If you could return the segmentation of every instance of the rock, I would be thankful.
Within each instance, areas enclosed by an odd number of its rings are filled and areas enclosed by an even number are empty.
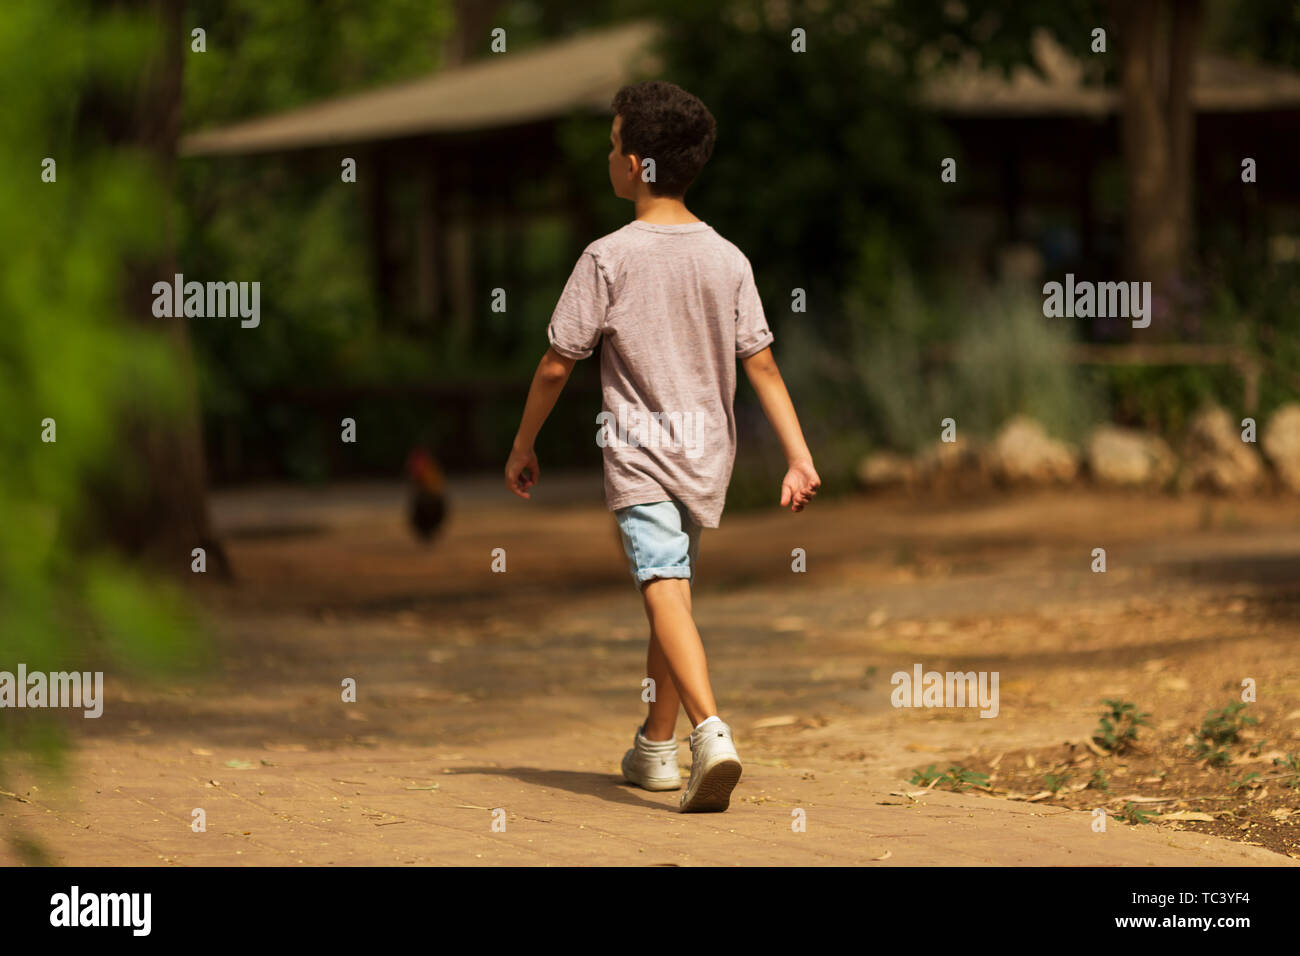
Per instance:
[[[1097,427],[1090,435],[1086,447],[1086,458],[1089,472],[1099,484],[1126,487],[1161,487],[1172,478],[1177,468],[1177,459],[1165,441],[1157,436],[1108,424]]]
[[[1282,485],[1289,491],[1300,492],[1300,403],[1287,403],[1278,408],[1265,425],[1261,439],[1261,447]]]
[[[916,455],[915,465],[918,481],[930,489],[940,491],[971,492],[987,486],[989,479],[986,455],[979,446],[964,438],[951,442],[937,440]]]
[[[1230,414],[1221,407],[1207,406],[1194,416],[1189,427],[1184,450],[1185,482],[1189,488],[1225,494],[1236,494],[1251,490],[1258,486],[1264,474],[1261,458],[1251,444],[1242,441],[1240,430]]]
[[[892,487],[910,486],[915,478],[916,470],[913,464],[908,458],[890,451],[882,451],[869,454],[859,464],[856,470],[856,476],[860,484],[867,489],[876,490]]]
[[[991,456],[994,473],[1003,481],[1010,484],[1047,484],[1071,481],[1078,472],[1078,460],[1075,451],[1065,444],[1049,437],[1040,423],[1026,416],[1016,416],[1003,425],[993,443]]]

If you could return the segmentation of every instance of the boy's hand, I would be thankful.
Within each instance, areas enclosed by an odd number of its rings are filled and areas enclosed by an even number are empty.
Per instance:
[[[532,448],[522,449],[513,447],[505,468],[506,484],[509,490],[519,497],[526,499],[532,497],[527,493],[528,489],[537,484],[540,474],[540,470],[537,458]]]
[[[576,360],[561,355],[549,347],[540,362],[530,387],[519,429],[512,443],[512,449],[505,468],[506,487],[514,494],[525,499],[531,498],[527,491],[539,481],[540,470],[533,445],[543,423],[553,407],[571,372]]]
[[[792,403],[769,347],[765,347],[758,352],[742,360],[743,367],[780,442],[789,466],[782,484],[780,507],[790,506],[793,512],[799,512],[809,503],[820,486],[820,479],[816,472]]]
[[[820,479],[816,472],[811,459],[792,462],[783,481],[780,504],[781,508],[790,505],[792,512],[799,512],[811,501],[820,486]]]

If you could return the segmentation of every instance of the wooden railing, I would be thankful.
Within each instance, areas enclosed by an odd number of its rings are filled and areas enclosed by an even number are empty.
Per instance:
[[[1077,364],[1116,366],[1125,365],[1164,366],[1230,366],[1240,375],[1242,382],[1242,411],[1252,415],[1258,410],[1261,378],[1265,368],[1287,381],[1294,388],[1300,391],[1300,375],[1260,354],[1235,345],[1167,343],[1103,345],[1076,343],[1069,347],[1068,358]],[[941,345],[927,350],[927,357],[936,362],[951,361],[953,345]]]

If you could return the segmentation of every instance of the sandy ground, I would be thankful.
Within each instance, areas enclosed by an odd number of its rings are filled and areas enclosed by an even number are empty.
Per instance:
[[[1300,749],[1300,656],[1297,651],[1300,502],[1278,499],[1232,502],[1067,491],[944,501],[889,498],[818,501],[808,513],[728,513],[721,529],[704,533],[695,602],[724,719],[732,723],[746,770],[727,814],[676,815],[676,794],[649,794],[621,783],[617,765],[639,719],[645,620],[594,477],[546,477],[534,502],[512,501],[491,481],[457,483],[445,533],[431,547],[416,544],[404,527],[400,486],[364,485],[313,490],[255,489],[217,495],[213,507],[239,577],[234,585],[204,584],[220,667],[204,681],[154,685],[108,676],[108,704],[100,721],[77,721],[78,745],[64,780],[24,769],[0,802],[0,830],[37,840],[47,861],[72,865],[447,864],[1294,865],[1285,829],[1270,849],[1169,824],[1094,828],[1089,811],[966,793],[925,792],[906,781],[918,766],[1084,740],[1096,726],[1099,698],[1124,695],[1155,714],[1152,733],[1175,737],[1192,718],[1231,699],[1243,676],[1255,678],[1270,739],[1284,751]],[[927,669],[999,671],[1000,714],[983,720],[973,710],[892,708],[889,675],[919,663]],[[1089,571],[1094,547],[1107,549],[1107,573]],[[807,572],[791,572],[791,549],[806,550]],[[507,572],[491,572],[492,549],[505,548]],[[340,683],[356,680],[357,703],[341,702]],[[206,832],[191,830],[194,809],[205,811]],[[0,863],[23,859],[5,844]]]

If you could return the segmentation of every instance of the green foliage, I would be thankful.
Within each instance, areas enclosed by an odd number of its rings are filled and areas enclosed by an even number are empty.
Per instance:
[[[940,185],[933,166],[916,162],[916,157],[951,155],[949,144],[933,114],[920,108],[916,98],[920,37],[899,27],[900,3],[862,4],[849,0],[780,4],[741,0],[715,5],[686,0],[665,0],[641,5],[666,26],[664,75],[701,97],[718,120],[718,141],[712,158],[687,198],[694,211],[742,248],[754,263],[756,279],[779,337],[787,326],[808,324],[833,337],[839,291],[850,284],[866,237],[884,234],[906,260],[926,258],[926,237],[940,207]],[[789,314],[790,289],[805,288],[810,304],[806,315]],[[806,30],[808,53],[791,53],[791,29]]]
[[[1272,63],[1300,70],[1300,6],[1292,0],[1228,0],[1209,4],[1206,13],[1206,33],[1218,40],[1218,45],[1235,56],[1252,61]]]
[[[962,792],[970,788],[988,789],[988,774],[975,772],[964,767],[953,765],[943,771],[937,771],[936,765],[932,764],[925,768],[914,770],[909,782],[915,785],[944,788],[957,792]]]
[[[1233,781],[1231,785],[1234,791],[1247,787],[1254,786],[1258,786],[1258,780],[1262,777],[1259,772],[1252,772],[1247,774],[1237,781]]]
[[[1083,60],[1090,82],[1101,81],[1108,58],[1088,54],[1091,28],[1110,24],[1109,7],[1101,0],[1026,3],[1016,0],[971,4],[908,0],[796,0],[775,4],[760,0],[730,0],[704,5],[693,0],[645,0],[619,9],[658,18],[669,28],[664,42],[665,76],[700,96],[719,120],[717,148],[689,201],[702,218],[716,223],[753,258],[758,285],[773,315],[784,315],[792,287],[807,290],[810,311],[778,323],[778,337],[790,326],[806,326],[834,348],[843,344],[840,299],[844,290],[864,284],[881,289],[880,277],[900,267],[923,275],[944,272],[936,241],[948,202],[934,162],[919,157],[964,157],[938,116],[921,103],[922,82],[938,68],[954,65],[973,55],[985,66],[1005,69],[1032,63],[1033,34],[1045,28]],[[791,31],[805,30],[807,53],[791,52]]]
[[[982,294],[936,289],[926,299],[907,275],[893,279],[884,292],[852,292],[846,301],[849,341],[843,348],[830,348],[799,329],[793,330],[783,362],[796,402],[806,400],[814,439],[825,434],[854,435],[902,451],[915,451],[937,440],[940,420],[951,415],[959,420],[963,434],[988,439],[1010,417],[1021,412],[1040,420],[1053,435],[1076,440],[1105,414],[1098,393],[1076,367],[1068,362],[1069,331],[1042,316],[1041,301],[1006,287]],[[862,452],[862,443],[845,446],[849,454]],[[839,461],[839,467],[851,471],[854,461]]]
[[[5,209],[5,228],[0,231],[0,307],[7,331],[0,341],[0,515],[0,670],[13,672],[20,662],[31,672],[104,670],[108,678],[162,673],[178,662],[196,661],[197,625],[183,598],[144,575],[127,571],[109,550],[92,550],[82,532],[90,515],[89,478],[127,468],[132,454],[121,424],[126,414],[158,422],[180,405],[181,383],[167,335],[124,315],[126,265],[158,251],[165,240],[166,201],[148,157],[77,134],[76,117],[85,100],[130,96],[136,76],[158,38],[150,24],[113,14],[93,14],[89,0],[15,0],[0,21],[0,87],[9,91],[0,122],[0,208]],[[45,709],[0,719],[0,781],[17,750],[57,762],[64,738],[57,716]],[[57,181],[41,182],[41,159],[47,155],[57,161]],[[53,420],[56,442],[42,441],[46,420]]]
[[[322,408],[269,396],[271,392],[323,384],[366,385],[436,381],[452,370],[467,378],[492,367],[483,356],[449,355],[432,329],[407,324],[404,316],[381,316],[375,298],[370,226],[365,215],[366,182],[384,174],[371,152],[352,150],[359,165],[359,183],[341,183],[338,152],[183,160],[179,190],[189,217],[181,236],[180,267],[188,276],[262,282],[262,322],[254,332],[228,322],[197,322],[192,328],[205,420],[214,434],[236,428],[246,449],[276,449],[274,468],[300,479],[323,479],[331,473]],[[402,0],[377,5],[359,0],[196,1],[187,20],[207,30],[207,52],[187,54],[184,117],[188,131],[297,107],[312,101],[422,75],[437,69],[452,22],[449,2]],[[371,438],[360,446],[371,468],[396,472],[431,410],[390,407],[371,412],[391,427],[367,429]],[[413,209],[415,177],[403,175],[393,210]]]
[[[1149,811],[1144,811],[1132,802],[1128,801],[1121,809],[1118,814],[1118,817],[1131,825],[1137,825],[1150,822],[1152,815]]]
[[[314,100],[405,79],[437,67],[440,47],[453,25],[449,3],[426,0],[386,0],[382,5],[360,0],[190,0],[186,22],[206,29],[206,53],[187,55],[185,116],[190,127],[212,125],[302,105]]]
[[[1128,752],[1136,742],[1139,726],[1149,726],[1147,719],[1151,714],[1143,712],[1139,713],[1135,704],[1115,699],[1105,699],[1101,702],[1108,708],[1100,718],[1099,725],[1092,738],[1095,743],[1116,755]]]
[[[1043,317],[1041,299],[1018,290],[1002,289],[978,300],[970,310],[954,310],[962,331],[956,338],[952,367],[955,404],[949,414],[961,414],[962,420],[975,434],[990,437],[1005,421],[1020,413],[1037,418],[1052,435],[1077,441],[1100,416],[1099,400],[1067,355],[1072,336],[1068,329]]]
[[[1109,792],[1110,786],[1105,774],[1101,768],[1097,768],[1093,772],[1089,780],[1088,789],[1096,789],[1105,792]]]
[[[1256,718],[1241,713],[1249,705],[1240,701],[1234,701],[1222,709],[1208,711],[1200,727],[1195,733],[1194,754],[1197,759],[1205,759],[1209,766],[1226,766],[1232,758],[1228,748],[1241,741],[1241,733],[1248,727],[1258,723]]]
[[[1300,788],[1300,756],[1295,753],[1290,753],[1284,757],[1274,758],[1273,765],[1282,768],[1282,785],[1292,788]]]
[[[1043,778],[1044,786],[1054,795],[1058,794],[1061,789],[1066,785],[1073,776],[1070,772],[1066,771],[1059,774],[1053,773],[1045,774]]]

